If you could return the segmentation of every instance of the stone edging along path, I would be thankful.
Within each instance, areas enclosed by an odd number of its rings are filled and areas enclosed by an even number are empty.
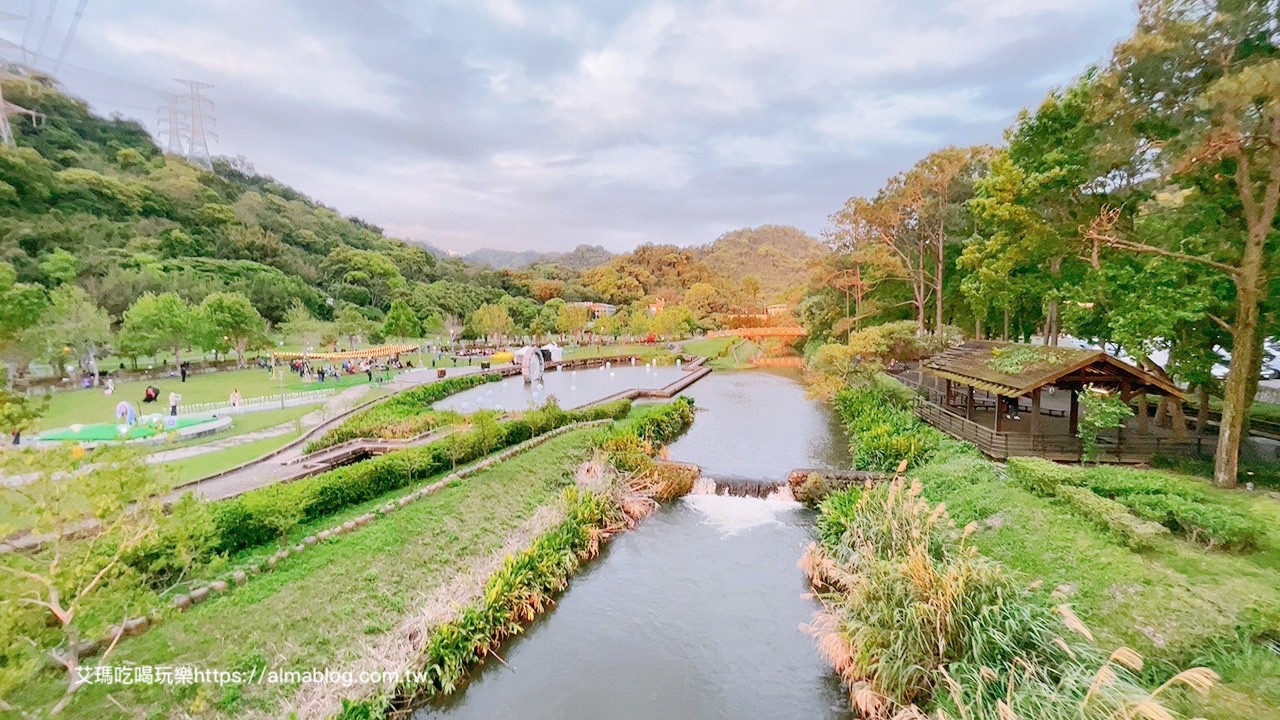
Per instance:
[[[250,577],[273,570],[284,560],[321,543],[354,531],[436,492],[454,482],[465,479],[568,432],[612,424],[613,420],[605,419],[570,424],[560,427],[489,456],[475,463],[455,471],[435,482],[393,500],[376,509],[328,529],[307,536],[291,547],[282,548],[264,561],[257,561],[222,578],[213,580],[185,594],[175,596],[171,607],[182,613],[214,595],[227,592],[235,586],[246,584]],[[94,656],[125,638],[140,635],[159,624],[163,618],[157,613],[135,617],[109,629],[105,637],[97,641],[88,641],[77,648],[77,656],[83,659]]]

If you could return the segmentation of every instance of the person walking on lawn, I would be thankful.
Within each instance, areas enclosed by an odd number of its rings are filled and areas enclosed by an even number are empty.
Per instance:
[[[171,392],[169,395],[170,416],[176,417],[178,413],[178,406],[182,396],[175,392]]]

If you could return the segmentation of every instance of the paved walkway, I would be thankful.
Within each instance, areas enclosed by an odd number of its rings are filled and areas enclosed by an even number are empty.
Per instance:
[[[316,423],[300,437],[270,457],[222,475],[179,488],[166,497],[166,501],[175,500],[187,492],[192,492],[203,499],[214,500],[229,498],[273,483],[283,476],[294,474],[290,466],[302,457],[308,440],[324,433],[340,424],[353,412],[349,406],[359,398],[345,397],[348,409],[336,415],[326,411],[331,403],[303,418],[304,425],[309,417]],[[437,381],[435,369],[423,368],[402,373],[384,386],[395,392]],[[479,367],[450,369],[448,378],[480,372]],[[355,387],[330,400],[336,404]],[[248,434],[226,440],[244,441]],[[367,390],[368,386],[357,386]]]
[[[298,430],[299,422],[287,422],[259,430],[227,437],[207,443],[153,453],[147,456],[146,461],[152,464],[169,462],[186,459],[260,440],[285,435]],[[321,424],[327,419],[346,412],[356,405],[372,386],[364,384],[347,388],[337,395],[330,398],[320,407],[304,415],[300,420],[301,427],[304,432]]]

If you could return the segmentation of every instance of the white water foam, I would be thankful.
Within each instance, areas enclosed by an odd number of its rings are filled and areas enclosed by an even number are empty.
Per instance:
[[[701,513],[707,521],[721,529],[725,536],[731,536],[760,527],[783,524],[779,517],[801,506],[793,501],[765,501],[760,499],[711,494],[692,494],[685,497],[683,501]]]

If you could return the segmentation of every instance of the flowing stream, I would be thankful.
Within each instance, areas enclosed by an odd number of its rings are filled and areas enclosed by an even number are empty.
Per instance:
[[[610,543],[600,557],[574,578],[558,605],[502,651],[506,665],[492,661],[474,672],[470,685],[441,703],[419,709],[414,718],[573,720],[685,719],[842,720],[853,717],[837,679],[817,654],[813,640],[801,630],[816,607],[796,563],[809,540],[812,514],[790,500],[698,494],[668,505]],[[847,467],[847,451],[837,424],[823,405],[807,400],[793,374],[754,371],[741,373],[714,373],[689,388],[700,410],[691,430],[670,448],[670,459],[699,464],[716,485],[779,483],[796,467]]]

